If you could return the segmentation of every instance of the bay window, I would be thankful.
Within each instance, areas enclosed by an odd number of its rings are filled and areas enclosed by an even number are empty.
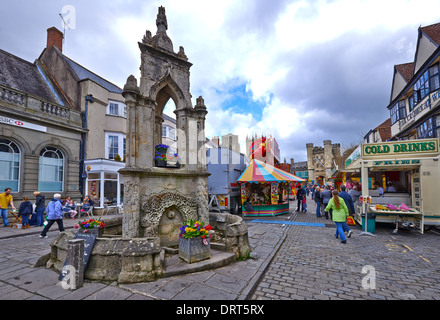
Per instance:
[[[118,155],[120,156],[121,160],[123,160],[126,152],[126,135],[121,133],[111,132],[106,132],[105,135],[105,158],[108,159],[114,159]]]

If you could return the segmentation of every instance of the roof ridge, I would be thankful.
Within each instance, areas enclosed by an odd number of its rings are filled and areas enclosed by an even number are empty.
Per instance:
[[[62,53],[62,56],[74,63],[80,67],[91,73],[101,79],[118,88],[122,91],[122,88],[108,80],[92,71],[89,69],[85,67],[81,64],[77,62],[69,57]]]
[[[35,62],[31,62],[14,54],[13,54],[2,49],[0,49],[1,52],[6,54],[16,59],[21,60],[21,61],[26,63],[32,66],[36,66]]]

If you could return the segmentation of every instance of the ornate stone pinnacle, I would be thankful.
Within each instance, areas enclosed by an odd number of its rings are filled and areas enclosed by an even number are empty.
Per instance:
[[[183,46],[180,46],[179,49],[178,55],[181,59],[188,60],[188,59],[185,53]]]
[[[198,96],[200,97],[196,99],[196,106],[201,107],[205,107],[204,100],[202,97],[203,96]]]
[[[146,30],[146,32],[142,40],[142,41],[144,44],[151,43],[152,41],[152,35],[150,31],[148,30]]]
[[[165,10],[166,9],[162,6],[161,5],[158,9],[158,13],[156,21],[157,28],[157,33],[163,32],[166,33],[167,28],[168,30],[167,20]]]

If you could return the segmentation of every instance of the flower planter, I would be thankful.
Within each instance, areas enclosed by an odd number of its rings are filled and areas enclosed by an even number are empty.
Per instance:
[[[95,235],[100,238],[102,237],[104,229],[102,228],[92,228],[88,229],[78,229],[77,233],[86,233],[90,234]]]
[[[208,259],[210,258],[210,238],[208,237],[205,238],[208,244],[206,246],[203,242],[203,239],[200,237],[189,239],[181,237],[179,241],[179,257],[183,260],[188,263],[193,263]]]
[[[156,159],[155,162],[155,166],[158,167],[167,167],[167,161],[165,160],[160,160]]]

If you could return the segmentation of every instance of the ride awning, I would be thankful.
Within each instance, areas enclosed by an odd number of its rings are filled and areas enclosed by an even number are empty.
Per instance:
[[[303,179],[282,170],[274,167],[259,160],[253,159],[249,165],[236,182],[242,183],[251,182],[279,182],[277,183],[286,182],[304,182],[308,180]]]

